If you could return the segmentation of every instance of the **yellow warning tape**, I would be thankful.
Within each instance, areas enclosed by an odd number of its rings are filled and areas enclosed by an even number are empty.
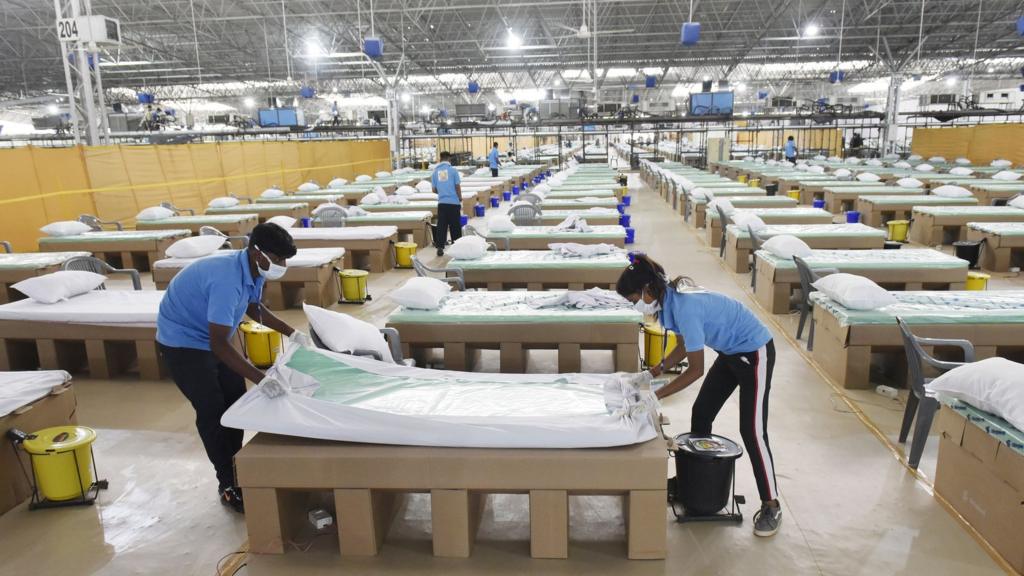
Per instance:
[[[381,159],[372,159],[338,164],[248,173],[239,175],[175,181],[147,184],[133,184],[69,190],[26,196],[0,200],[0,205],[6,205],[41,199],[72,195],[91,194],[122,190],[142,190],[216,183],[239,180],[256,177],[287,174],[315,170],[322,170],[358,166],[366,164],[377,163],[385,161]]]

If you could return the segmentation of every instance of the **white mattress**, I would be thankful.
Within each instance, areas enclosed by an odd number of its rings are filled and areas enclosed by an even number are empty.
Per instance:
[[[287,230],[295,240],[364,240],[385,239],[397,235],[398,231],[397,226],[360,226],[362,227],[344,228],[292,228]]]
[[[4,417],[11,413],[48,395],[55,387],[60,386],[71,380],[71,376],[67,372],[58,370],[48,371],[0,372],[0,417]]]
[[[335,248],[314,248],[298,249],[295,256],[287,260],[287,267],[302,268],[318,267],[344,256],[345,249],[340,247]],[[210,256],[196,258],[168,258],[160,260],[154,263],[154,268],[169,269],[180,269]],[[222,250],[217,253],[211,256],[220,255]],[[232,250],[223,252],[236,252]]]
[[[328,440],[384,444],[453,447],[522,448],[575,448],[620,446],[640,443],[655,438],[659,406],[651,391],[638,392],[623,374],[496,374],[430,370],[407,367],[318,350],[312,351],[288,343],[269,372],[289,390],[285,395],[270,399],[255,387],[229,408],[220,421],[224,426],[246,430]]]
[[[107,325],[141,327],[155,327],[160,303],[164,295],[164,291],[95,290],[55,304],[43,304],[27,299],[0,305],[0,320],[14,320],[74,324]]]

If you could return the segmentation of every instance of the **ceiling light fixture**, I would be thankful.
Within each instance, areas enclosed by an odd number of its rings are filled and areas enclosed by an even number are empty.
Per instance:
[[[522,39],[509,27],[507,37],[506,46],[510,49],[516,49],[520,48],[523,44]]]
[[[810,23],[805,26],[804,32],[804,36],[809,37],[814,37],[818,36],[820,32],[820,28],[816,23]]]

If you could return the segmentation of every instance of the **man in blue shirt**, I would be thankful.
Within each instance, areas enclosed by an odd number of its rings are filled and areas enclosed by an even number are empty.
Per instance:
[[[791,134],[786,141],[785,148],[785,154],[786,160],[790,162],[795,164],[797,159],[797,152],[794,138]]]
[[[187,266],[172,280],[160,305],[157,323],[157,339],[161,354],[173,380],[195,409],[196,426],[208,456],[216,471],[222,503],[240,512],[244,511],[242,495],[235,481],[233,457],[242,446],[243,431],[221,427],[220,420],[225,411],[246,392],[245,379],[280,390],[280,384],[273,383],[232,345],[231,338],[245,315],[289,337],[292,341],[305,345],[311,344],[308,336],[294,329],[265,308],[261,301],[265,281],[280,279],[286,270],[286,260],[296,254],[296,248],[289,233],[275,224],[260,224],[253,229],[247,249],[203,258]]]
[[[491,150],[488,155],[488,159],[492,178],[497,178],[499,174],[500,159],[500,155],[497,142],[494,142]]]
[[[431,177],[433,192],[438,195],[438,205],[437,224],[434,232],[434,241],[438,256],[443,256],[446,243],[449,232],[453,242],[461,237],[461,218],[462,200],[461,177],[459,173],[450,163],[451,154],[447,151],[442,151],[439,156],[441,161],[435,168]]]

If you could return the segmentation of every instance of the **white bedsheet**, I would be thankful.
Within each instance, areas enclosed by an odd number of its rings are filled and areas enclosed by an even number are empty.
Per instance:
[[[59,370],[44,371],[0,372],[0,417],[4,417],[16,410],[48,395],[55,387],[60,386],[71,380],[71,376],[67,372]]]
[[[75,324],[109,325],[143,327],[155,327],[160,304],[165,291],[95,290],[55,304],[43,304],[27,299],[0,305],[0,320],[15,320]]]
[[[287,230],[295,240],[368,240],[389,238],[398,234],[397,226],[360,226],[362,227],[344,228],[292,228]]]
[[[287,267],[301,268],[318,267],[344,256],[345,248],[314,248],[298,249],[295,256],[287,260]],[[196,258],[165,258],[154,263],[154,268],[169,269],[180,269],[210,256]],[[229,251],[220,251],[211,256],[219,256],[223,252],[233,253],[238,251],[231,250]]]
[[[285,395],[270,399],[255,387],[229,408],[220,421],[224,426],[246,430],[338,441],[421,446],[511,448],[577,448],[631,445],[655,438],[659,406],[651,391],[637,392],[628,374],[569,374],[561,375],[472,373],[412,368],[318,350],[313,353],[288,343],[269,373],[289,389]],[[301,363],[306,372],[288,366],[293,354],[305,355]],[[308,374],[315,360],[317,379]]]

